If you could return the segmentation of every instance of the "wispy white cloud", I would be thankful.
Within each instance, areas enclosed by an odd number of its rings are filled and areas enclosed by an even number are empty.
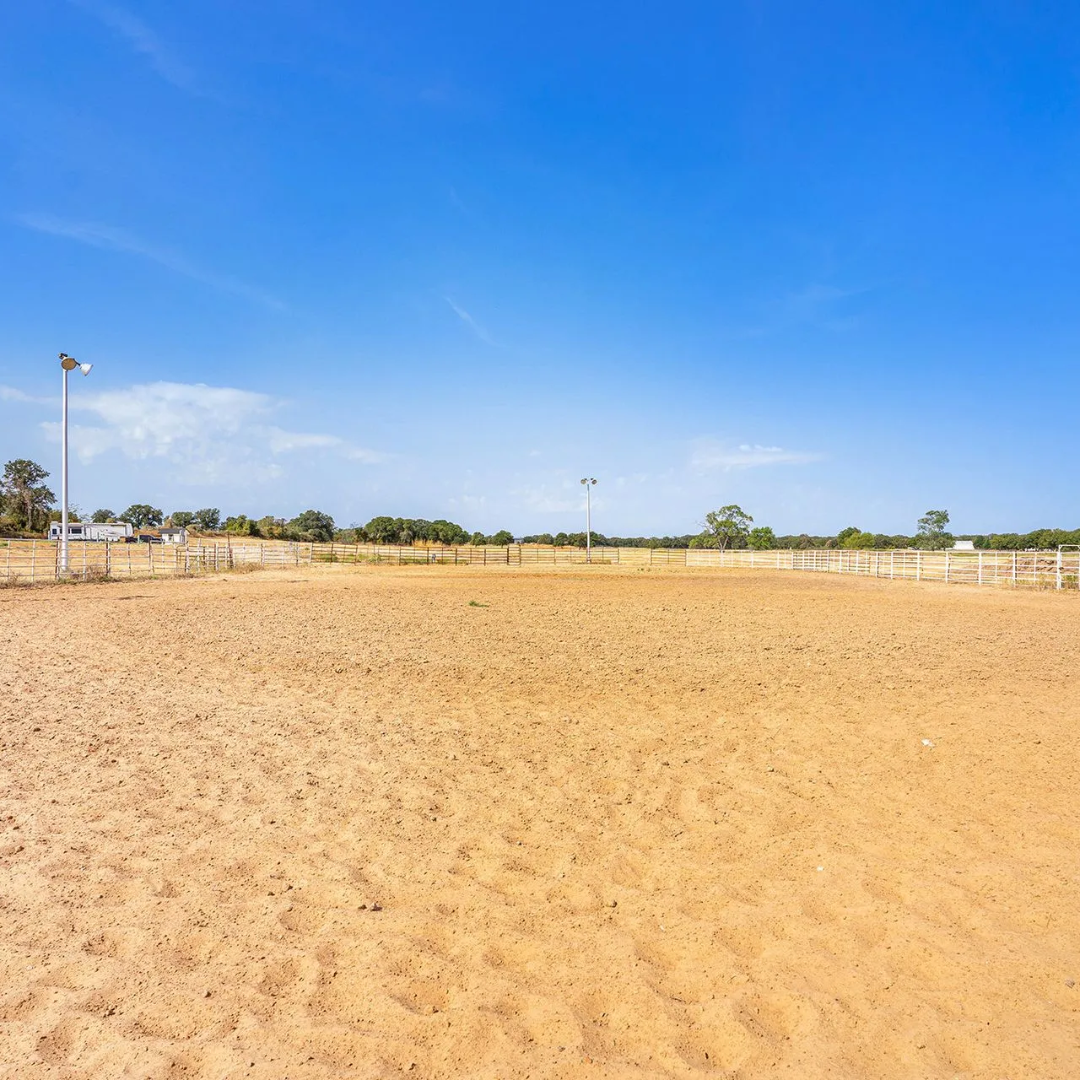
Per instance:
[[[159,76],[177,88],[192,94],[200,95],[204,93],[196,73],[187,65],[180,61],[149,26],[135,15],[121,7],[101,0],[69,0],[73,5],[85,11],[126,40],[136,52],[146,57],[152,67]]]
[[[123,229],[98,223],[67,221],[48,214],[26,213],[14,216],[16,223],[31,230],[85,244],[95,248],[131,254],[144,258],[169,270],[210,286],[216,290],[240,296],[268,307],[280,310],[286,307],[281,301],[236,279],[206,271],[193,264],[181,254],[166,247],[154,245]]]
[[[484,343],[494,346],[496,343],[484,327],[479,324],[468,311],[461,307],[448,297],[442,297],[460,320]]]
[[[485,495],[462,494],[447,499],[448,504],[453,507],[460,508],[467,511],[476,512],[484,510],[487,506],[488,500]]]
[[[455,187],[452,184],[449,188],[449,200],[452,206],[465,217],[471,218],[472,214],[459,195]]]
[[[699,472],[753,468],[775,465],[802,465],[819,461],[824,457],[820,453],[785,449],[781,447],[742,443],[732,444],[713,439],[704,438],[696,441],[691,455],[690,466],[692,470]]]
[[[774,306],[784,322],[811,324],[830,331],[846,331],[857,325],[860,317],[849,312],[845,313],[845,301],[869,292],[869,288],[845,288],[823,283],[812,283],[802,288],[788,292]]]
[[[174,478],[183,483],[235,483],[239,480],[262,482],[282,476],[281,456],[323,451],[369,465],[386,459],[387,455],[352,444],[333,434],[292,432],[267,422],[285,403],[258,392],[199,384],[159,382],[97,393],[81,393],[72,402],[72,412],[91,414],[99,423],[74,425],[70,431],[72,446],[81,460],[88,461],[113,451],[133,460],[161,459],[170,464]],[[59,440],[59,424],[50,422],[40,425],[52,439]]]
[[[540,514],[563,514],[580,512],[584,514],[586,506],[586,494],[579,480],[575,478],[566,478],[561,480],[540,481],[524,484],[511,490],[511,494],[516,502],[528,511]],[[593,488],[591,502],[594,512],[603,505],[603,499],[597,488]]]
[[[334,450],[350,460],[373,464],[387,460],[387,454],[355,446],[337,436],[327,434],[290,432],[276,427],[262,429],[268,440],[268,444],[272,453],[279,454],[314,449],[323,449]]]
[[[29,395],[16,388],[0,384],[0,401],[5,401],[41,405],[51,405],[59,403],[57,398],[40,397]]]

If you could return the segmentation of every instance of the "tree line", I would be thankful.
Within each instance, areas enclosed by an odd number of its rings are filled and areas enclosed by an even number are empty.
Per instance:
[[[929,510],[917,520],[914,534],[887,534],[868,532],[852,524],[833,536],[801,534],[776,535],[770,526],[754,525],[754,519],[735,503],[707,513],[698,533],[647,537],[608,536],[595,531],[590,534],[594,546],[685,548],[817,549],[822,548],[865,549],[915,548],[938,550],[951,547],[956,540],[971,540],[976,549],[993,550],[1053,549],[1064,544],[1080,545],[1080,530],[1041,529],[1027,533],[951,534],[948,510]],[[451,521],[377,515],[364,524],[338,528],[330,515],[312,508],[290,519],[268,515],[257,518],[241,514],[222,518],[219,509],[175,510],[168,514],[149,504],[133,504],[120,513],[102,507],[87,515],[73,506],[68,515],[73,523],[87,519],[95,523],[128,522],[137,530],[166,526],[188,528],[199,533],[312,542],[372,543],[390,545],[425,543],[452,546],[469,544],[504,546],[514,542],[514,534],[504,528],[492,534],[470,531]],[[46,533],[51,521],[60,519],[55,493],[45,483],[50,474],[34,461],[18,459],[5,463],[0,483],[0,533]],[[531,534],[521,538],[524,544],[586,547],[585,531]]]

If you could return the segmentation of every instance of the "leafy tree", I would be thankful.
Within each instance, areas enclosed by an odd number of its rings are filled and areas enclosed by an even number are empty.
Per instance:
[[[371,519],[363,528],[371,542],[377,544],[391,544],[397,542],[399,534],[393,518],[388,516],[379,516]]]
[[[489,537],[489,543],[495,546],[506,546],[513,543],[513,534],[507,530],[503,529]]]
[[[475,546],[480,546],[486,544],[486,536],[481,532],[477,531],[472,534],[469,543]]]
[[[945,530],[949,522],[949,514],[947,510],[928,510],[924,516],[918,519],[918,530],[916,540],[917,546],[932,550],[941,550],[952,546],[954,539],[952,535]]]
[[[220,530],[220,511],[216,508],[204,508],[194,512],[193,524],[199,530],[205,532],[214,532]]]
[[[136,528],[142,528],[150,526],[160,526],[163,520],[163,513],[161,509],[153,507],[147,504],[132,504],[118,519],[130,523]]]
[[[271,515],[266,515],[256,521],[256,530],[258,535],[268,539],[280,539],[284,537],[286,531],[287,523],[284,518],[278,518]]]
[[[115,513],[110,509],[98,509],[93,512],[91,519],[93,523],[103,524],[115,521]]]
[[[469,534],[460,526],[455,523],[441,519],[430,523],[428,530],[428,539],[434,542],[449,545],[457,545],[469,542]]]
[[[256,536],[258,533],[256,522],[245,515],[227,516],[224,525],[224,531],[229,534],[243,536]]]
[[[173,527],[180,528],[186,528],[194,524],[195,516],[194,512],[188,511],[174,511],[169,517]]]
[[[81,523],[84,518],[83,512],[76,505],[72,504],[69,508],[69,523]],[[62,522],[62,510],[59,508],[55,508],[48,511],[48,522]]]
[[[724,550],[728,547],[741,546],[747,538],[753,518],[747,514],[736,504],[729,504],[706,515],[702,537],[702,546],[715,547]]]
[[[8,512],[18,526],[34,532],[36,526],[45,527],[49,508],[57,501],[54,493],[42,483],[50,474],[35,462],[25,459],[16,459],[5,464],[0,486]]]
[[[875,535],[853,527],[843,530],[837,537],[838,546],[845,549],[871,549],[875,547]]]
[[[334,534],[334,523],[332,517],[324,513],[314,510],[306,510],[288,523],[288,532],[305,541],[320,542],[331,542]]]
[[[776,537],[771,527],[767,526],[761,526],[753,528],[749,533],[747,542],[749,547],[758,550],[770,550],[774,549],[778,546]]]

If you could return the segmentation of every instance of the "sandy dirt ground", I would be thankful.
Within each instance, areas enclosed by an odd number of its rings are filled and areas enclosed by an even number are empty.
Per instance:
[[[0,590],[0,1078],[58,1078],[603,1077],[1062,1078],[1080,1075],[1080,598],[765,572],[329,567],[213,578]]]

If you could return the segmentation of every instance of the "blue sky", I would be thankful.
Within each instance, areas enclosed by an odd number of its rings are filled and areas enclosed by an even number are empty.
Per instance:
[[[381,514],[452,519],[471,529],[533,532],[583,528],[582,475],[595,476],[593,525],[609,535],[695,532],[707,511],[734,501],[777,532],[906,531],[927,508],[948,507],[957,533],[1077,525],[1074,454],[1080,386],[1080,7],[1063,3],[467,3],[318,0],[35,0],[0,12],[0,461],[30,456],[59,476],[59,350],[96,365],[71,383],[72,500],[86,510],[132,504],[288,516],[315,506],[345,525]]]

